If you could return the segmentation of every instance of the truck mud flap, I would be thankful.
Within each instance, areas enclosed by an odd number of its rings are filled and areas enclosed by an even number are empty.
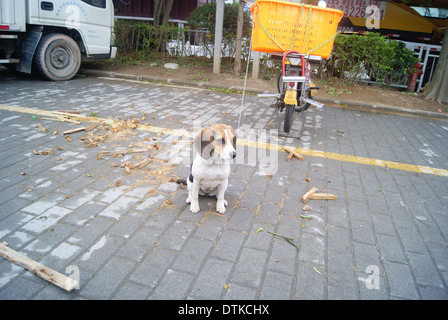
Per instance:
[[[30,74],[32,69],[32,65],[34,53],[40,40],[42,36],[42,27],[37,27],[29,31],[25,37],[21,39],[18,58],[19,58],[19,62],[16,66],[17,71],[26,73]]]

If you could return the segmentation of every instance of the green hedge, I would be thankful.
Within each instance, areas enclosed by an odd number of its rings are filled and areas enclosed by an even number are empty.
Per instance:
[[[156,34],[154,26],[148,22],[129,20],[122,20],[120,19],[115,21],[115,26],[116,44],[118,48],[119,55],[123,58],[139,57],[149,59],[155,54],[154,48],[157,48],[159,39]],[[185,29],[179,29],[176,25],[168,24],[163,30],[166,36],[165,41],[169,40],[173,35],[177,35]]]
[[[413,66],[418,60],[410,50],[406,48],[403,42],[389,39],[377,33],[368,33],[363,35],[354,35],[338,34],[335,40],[331,57],[323,62],[321,66],[321,76],[338,77],[352,82],[360,80],[361,77],[368,69],[370,78],[367,80],[373,80],[390,84],[391,79],[406,76],[413,70]]]

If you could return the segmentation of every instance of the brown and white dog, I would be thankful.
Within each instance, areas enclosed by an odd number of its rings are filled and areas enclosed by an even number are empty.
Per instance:
[[[186,202],[190,204],[190,209],[194,214],[200,211],[198,196],[200,195],[217,196],[216,210],[219,213],[224,214],[226,210],[227,202],[223,197],[227,188],[230,171],[230,161],[236,157],[236,141],[237,137],[232,127],[224,124],[216,124],[208,128],[203,129],[194,139],[194,147],[198,153],[192,162],[189,178],[187,179],[188,195]]]

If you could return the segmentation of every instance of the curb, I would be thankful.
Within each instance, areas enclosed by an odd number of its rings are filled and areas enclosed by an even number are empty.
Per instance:
[[[432,112],[428,111],[420,110],[409,109],[400,107],[391,106],[380,104],[371,104],[346,100],[334,99],[321,97],[314,100],[324,103],[329,103],[362,109],[385,111],[404,113],[419,116],[431,117],[435,118],[448,119],[448,114]]]
[[[233,86],[229,87],[224,85],[218,84],[214,84],[207,82],[200,82],[185,80],[180,80],[171,78],[167,78],[152,76],[120,73],[111,71],[98,70],[86,69],[80,69],[78,74],[89,76],[106,77],[141,81],[160,82],[177,85],[182,85],[194,87],[205,88],[213,88],[227,90],[242,91],[244,87],[238,86]],[[254,88],[250,88],[246,87],[246,93],[251,93],[255,94],[262,93],[270,93],[267,91]]]
[[[78,73],[85,76],[106,77],[131,80],[155,82],[161,82],[176,85],[180,85],[203,88],[210,89],[219,89],[226,90],[243,91],[243,87],[239,86],[233,86],[229,87],[221,84],[214,84],[207,82],[199,82],[186,80],[182,80],[152,76],[120,73],[111,71],[84,69],[80,69]],[[338,105],[344,105],[350,107],[361,109],[396,112],[414,115],[444,119],[448,119],[448,114],[439,113],[421,110],[408,109],[404,108],[379,104],[371,104],[347,100],[334,99],[330,98],[321,97],[314,100],[323,103],[328,103]],[[245,92],[250,94],[271,93],[271,92],[254,88],[246,87]]]

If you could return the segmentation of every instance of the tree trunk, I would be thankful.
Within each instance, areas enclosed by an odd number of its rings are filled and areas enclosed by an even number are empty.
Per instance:
[[[238,77],[240,75],[241,69],[241,62],[242,40],[243,27],[244,17],[244,2],[243,0],[239,0],[239,7],[237,25],[236,45],[235,56],[234,75]]]
[[[156,51],[165,51],[166,35],[166,27],[169,19],[172,6],[174,0],[154,0],[154,18],[155,36],[157,39]]]
[[[426,90],[424,91],[423,96],[426,100],[434,100],[440,103],[448,103],[448,31],[446,28],[442,44],[442,48],[436,67],[433,77]]]
[[[214,51],[213,70],[213,74],[220,74],[221,60],[221,50],[223,31],[224,8],[224,0],[216,0],[216,11],[215,34]]]

